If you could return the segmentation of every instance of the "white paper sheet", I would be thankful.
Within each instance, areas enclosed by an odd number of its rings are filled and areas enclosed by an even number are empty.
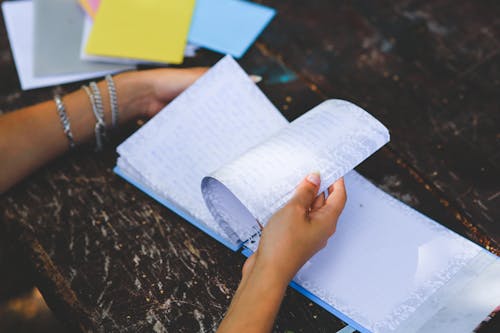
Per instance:
[[[75,74],[61,75],[42,77],[35,77],[33,73],[34,54],[33,25],[33,6],[32,1],[8,1],[2,3],[2,8],[9,40],[20,83],[23,90],[27,90],[32,89],[88,79],[104,76],[109,73],[109,71]]]
[[[288,123],[231,57],[225,57],[207,73],[116,149],[120,155],[118,166],[130,175],[141,175],[139,181],[155,192],[182,208],[197,220],[205,224],[220,234],[225,236],[224,231],[216,224],[203,201],[200,188],[202,178],[238,156],[255,145],[267,139]]]

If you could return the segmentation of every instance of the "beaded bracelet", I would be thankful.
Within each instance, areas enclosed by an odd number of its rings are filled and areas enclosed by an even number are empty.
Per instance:
[[[61,123],[64,132],[68,140],[70,149],[74,148],[76,146],[73,135],[71,130],[70,123],[69,119],[66,112],[64,104],[60,96],[56,94],[54,97],[54,102],[55,100],[56,107]]]

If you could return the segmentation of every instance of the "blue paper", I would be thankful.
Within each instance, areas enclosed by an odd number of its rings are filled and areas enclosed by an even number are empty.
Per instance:
[[[189,35],[189,42],[212,50],[226,54],[230,54],[236,58],[240,58],[247,50],[274,16],[276,12],[274,9],[264,6],[246,1],[236,0],[197,0]]]

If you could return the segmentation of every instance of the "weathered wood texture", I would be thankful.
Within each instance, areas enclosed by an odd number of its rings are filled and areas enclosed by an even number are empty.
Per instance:
[[[422,2],[410,1],[347,2],[320,0],[314,1],[263,1],[278,9],[278,15],[241,62],[248,72],[263,75],[262,88],[288,119],[294,119],[325,98],[344,98],[360,104],[384,122],[392,132],[392,142],[360,167],[359,171],[387,191],[457,232],[498,254],[500,240],[499,219],[500,105],[499,6],[497,2],[437,1]],[[174,332],[213,331],[222,317],[237,286],[244,258],[222,246],[114,174],[112,170],[116,160],[115,146],[137,127],[132,125],[120,133],[103,153],[94,153],[91,147],[81,147],[41,169],[2,197],[0,207],[6,239],[18,249],[18,256],[29,263],[32,277],[56,315],[77,331],[139,331]],[[344,323],[289,289],[275,324],[275,331],[330,332],[342,327]],[[0,111],[7,111],[50,98],[54,88],[21,92],[18,83],[4,28],[0,26]],[[195,59],[187,61],[185,65],[212,65],[221,56],[202,50]],[[78,88],[80,84],[70,84],[58,89],[67,92]]]

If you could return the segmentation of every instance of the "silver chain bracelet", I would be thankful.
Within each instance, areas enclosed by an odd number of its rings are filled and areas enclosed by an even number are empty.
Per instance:
[[[82,88],[88,96],[92,107],[92,110],[96,119],[95,131],[96,141],[96,150],[101,151],[103,147],[103,140],[105,136],[105,123],[103,118],[102,103],[101,104],[101,113],[99,110],[96,100],[95,96],[89,87],[83,85]]]
[[[111,111],[112,121],[112,127],[113,129],[117,127],[118,123],[118,117],[119,113],[117,96],[116,89],[112,76],[108,74],[105,78],[107,83],[109,95]]]
[[[63,130],[68,140],[70,149],[74,148],[76,146],[73,135],[71,130],[69,118],[68,118],[64,104],[61,98],[57,93],[54,97],[54,99]]]

